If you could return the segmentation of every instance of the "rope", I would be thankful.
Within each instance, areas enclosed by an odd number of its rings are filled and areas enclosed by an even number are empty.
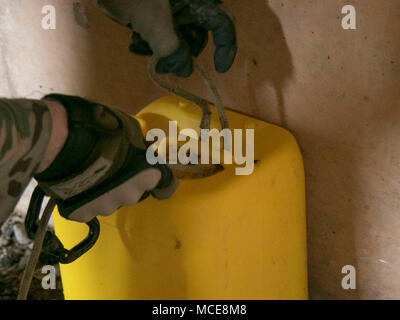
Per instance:
[[[203,66],[195,62],[195,67],[203,78],[204,81],[207,86],[215,98],[215,104],[218,114],[222,129],[229,129],[229,126],[223,103],[217,88],[207,72],[203,67]]]
[[[54,208],[56,204],[54,199],[51,198],[48,203],[41,218],[39,223],[37,232],[34,240],[33,247],[32,251],[27,264],[24,271],[19,290],[17,300],[26,300],[32,280],[33,276],[41,251],[47,228],[48,223],[52,214]]]
[[[173,94],[181,97],[192,102],[197,105],[202,109],[203,114],[200,126],[201,129],[210,129],[210,121],[211,113],[208,101],[200,97],[185,90],[175,86],[166,80],[162,78],[158,75],[156,71],[156,67],[158,60],[157,58],[153,56],[150,59],[148,67],[149,76],[157,85],[164,89]],[[229,126],[226,114],[222,102],[221,98],[217,89],[206,70],[202,66],[196,62],[194,64],[196,69],[202,77],[207,86],[215,98],[215,106],[217,110],[222,129],[229,129]]]

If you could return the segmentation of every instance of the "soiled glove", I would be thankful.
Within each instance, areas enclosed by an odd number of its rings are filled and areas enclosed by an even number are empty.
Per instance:
[[[132,34],[132,42],[130,49],[134,54],[149,55],[155,54],[159,59],[156,70],[160,73],[171,73],[183,77],[189,77],[193,71],[193,57],[197,57],[204,49],[208,41],[208,32],[212,31],[216,48],[214,60],[216,70],[221,73],[228,71],[232,65],[236,55],[237,49],[235,27],[232,17],[220,6],[221,0],[94,0],[97,5],[102,8],[105,13],[117,22],[134,30]]]
[[[80,222],[87,222],[99,215],[110,215],[121,206],[132,205],[143,200],[151,195],[158,199],[165,199],[170,197],[174,192],[177,186],[177,181],[170,169],[164,165],[149,165],[146,159],[146,147],[139,122],[120,110],[114,109],[77,97],[58,95],[48,95],[43,100],[54,100],[59,102],[67,109],[69,134],[64,147],[48,169],[35,176],[40,187],[50,196],[56,200],[60,214],[68,219]]]

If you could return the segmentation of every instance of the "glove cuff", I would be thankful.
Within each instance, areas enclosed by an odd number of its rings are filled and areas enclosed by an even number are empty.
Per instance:
[[[56,94],[51,94],[42,98],[42,100],[52,100],[61,103],[66,109],[68,117],[68,136],[64,146],[50,166],[43,172],[34,177],[38,180],[46,181],[59,180],[71,175],[72,172],[76,172],[87,164],[93,149],[101,137],[107,135],[113,136],[122,132],[122,126],[120,122],[117,128],[109,130],[105,129],[101,130],[95,121],[93,112],[93,108],[100,105],[79,97]]]

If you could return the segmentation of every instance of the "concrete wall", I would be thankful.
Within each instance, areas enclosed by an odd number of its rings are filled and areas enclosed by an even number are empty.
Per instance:
[[[372,299],[400,298],[400,145],[397,138],[400,133],[400,2],[396,0],[260,0],[242,1],[226,0],[225,4],[236,17],[240,49],[237,61],[229,74],[215,76],[226,105],[270,122],[285,126],[297,137],[304,155],[307,182],[309,266],[310,298]],[[129,32],[105,18],[85,0],[88,5],[89,28],[84,28],[75,21],[72,9],[72,0],[0,0],[0,76],[3,80],[0,86],[0,95],[5,96],[38,97],[42,94],[56,91],[90,97],[133,113],[164,93],[153,85],[146,75],[146,58],[131,56],[127,50]],[[57,8],[57,30],[41,30],[41,7],[51,3]],[[346,291],[341,288],[341,268],[349,263],[357,268],[357,290]],[[357,10],[357,30],[343,30],[341,26],[341,8],[347,4],[353,4]],[[187,81],[178,81],[182,86],[204,96],[209,95],[197,76]],[[208,49],[201,59],[206,65],[210,65],[212,50]]]

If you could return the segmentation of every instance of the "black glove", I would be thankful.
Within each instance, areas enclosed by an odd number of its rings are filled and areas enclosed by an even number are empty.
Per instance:
[[[218,72],[223,73],[229,70],[232,65],[236,55],[237,50],[236,35],[233,19],[226,11],[221,8],[221,1],[217,0],[170,0],[172,8],[174,25],[180,41],[179,47],[170,55],[160,59],[156,69],[158,73],[173,73],[178,76],[187,77],[191,75],[193,71],[193,66],[192,57],[198,57],[208,43],[208,32],[212,30],[216,49],[214,59],[215,68]],[[143,40],[139,33],[133,31],[132,36],[132,43],[130,47],[131,52],[142,55],[152,55],[153,51],[147,41]]]

